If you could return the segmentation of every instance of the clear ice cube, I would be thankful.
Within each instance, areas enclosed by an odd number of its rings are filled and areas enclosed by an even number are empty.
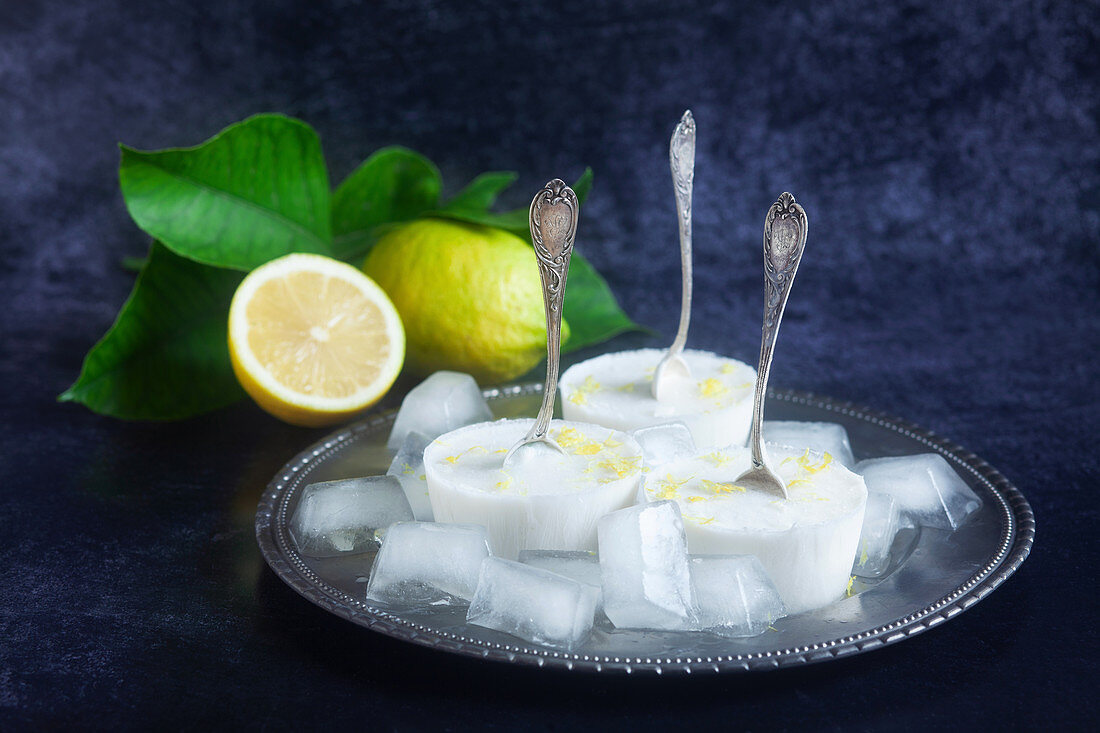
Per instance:
[[[603,607],[602,578],[598,556],[594,552],[550,550],[524,550],[519,553],[518,561],[523,564],[549,571],[594,587],[598,592],[595,610],[601,611]]]
[[[890,565],[890,551],[901,523],[897,504],[891,495],[878,493],[869,493],[856,557],[852,572],[860,577],[873,578],[881,576]]]
[[[391,526],[385,536],[371,572],[366,595],[367,599],[393,605],[415,606],[429,604],[458,605],[471,600],[477,587],[481,562],[491,555],[486,529],[478,525],[450,524],[423,522],[402,522]]]
[[[956,529],[981,507],[981,500],[939,454],[930,453],[910,456],[878,458],[861,461],[856,467],[856,472],[862,474],[869,492],[889,494],[894,498],[900,511],[910,514],[918,524],[928,527],[952,530]]]
[[[777,590],[758,559],[751,555],[708,555],[690,557],[690,571],[696,597],[699,628],[724,636],[745,637],[761,634],[775,621],[787,615],[785,606]]]
[[[304,489],[289,522],[288,529],[295,544],[302,555],[314,557],[328,557],[366,552],[377,548],[376,532],[384,529],[396,522],[412,520],[413,514],[405,494],[397,480],[387,476],[373,476],[308,484]]]
[[[534,643],[571,649],[585,640],[591,630],[596,606],[597,588],[542,568],[491,556],[482,563],[478,585],[467,615],[469,623],[504,632]]]
[[[403,400],[386,446],[395,451],[401,447],[408,433],[412,431],[420,432],[430,441],[449,431],[470,424],[492,420],[492,414],[475,380],[468,374],[449,371],[440,371],[434,373],[410,391]]]
[[[434,517],[429,497],[423,459],[424,449],[431,441],[422,433],[410,430],[387,471],[387,475],[395,478],[400,482],[412,509],[414,517],[417,521],[433,521]]]
[[[685,629],[691,628],[695,621],[694,603],[684,530],[678,506],[673,501],[660,501],[635,506],[607,514],[598,521],[598,540],[605,613],[617,628]]]
[[[855,461],[846,429],[838,423],[824,422],[778,421],[765,420],[763,424],[763,436],[766,441],[778,445],[787,446],[802,450],[808,448],[816,452],[828,453],[843,466],[850,469],[855,465]]]
[[[663,424],[631,430],[630,434],[642,446],[644,463],[652,466],[693,457],[697,452],[690,430],[684,422],[672,422]]]

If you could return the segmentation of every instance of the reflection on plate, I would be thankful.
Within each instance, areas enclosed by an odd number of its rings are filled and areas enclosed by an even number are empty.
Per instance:
[[[823,608],[777,621],[774,630],[749,639],[730,639],[699,632],[664,632],[621,630],[599,625],[582,648],[570,653],[543,648],[492,630],[465,624],[465,607],[393,611],[366,603],[365,587],[373,555],[320,559],[299,556],[288,536],[287,525],[302,487],[317,481],[385,473],[391,458],[385,444],[395,413],[382,413],[329,436],[292,459],[270,483],[259,504],[256,519],[257,540],[268,564],[294,590],[331,613],[386,635],[450,653],[510,663],[600,672],[652,673],[756,671],[825,661],[894,643],[946,621],[984,598],[1018,568],[1031,550],[1035,520],[1025,497],[998,472],[973,454],[916,426],[846,403],[799,392],[770,390],[767,411],[770,419],[834,421],[846,426],[857,458],[935,452],[942,454],[984,501],[982,509],[954,533],[931,529],[902,531],[895,542],[889,571],[880,579],[856,579],[850,596]],[[541,384],[531,384],[484,391],[497,418],[534,415],[541,398]]]

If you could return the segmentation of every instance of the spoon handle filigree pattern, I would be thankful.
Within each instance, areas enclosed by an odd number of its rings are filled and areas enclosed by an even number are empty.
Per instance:
[[[804,250],[807,234],[807,220],[805,212],[790,193],[784,192],[770,208],[765,220],[763,241],[765,300],[761,347],[754,398],[754,409],[750,441],[753,466],[763,466],[762,428],[763,404],[775,345],[787,299]]]
[[[529,226],[541,278],[547,327],[547,373],[542,402],[536,421],[525,441],[545,440],[553,412],[559,374],[562,309],[570,259],[573,251],[578,218],[578,201],[572,189],[559,179],[553,179],[535,195],[530,207]]]
[[[675,339],[668,354],[678,355],[682,352],[687,338],[690,321],[693,276],[692,265],[692,205],[696,133],[696,127],[692,114],[690,110],[684,113],[670,140],[670,163],[677,208],[682,271],[682,297],[680,322]]]

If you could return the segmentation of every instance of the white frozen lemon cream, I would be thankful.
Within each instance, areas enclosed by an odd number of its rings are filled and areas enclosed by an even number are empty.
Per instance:
[[[565,451],[564,455],[542,444],[523,448],[504,466],[505,455],[512,446],[527,434],[534,420],[520,419],[476,424],[444,434],[430,444],[424,452],[424,467],[433,514],[437,522],[478,524],[487,527],[493,554],[515,560],[521,550],[596,550],[598,521],[601,516],[634,504],[642,484],[643,466],[640,446],[627,434],[596,425],[552,420],[549,434]]]
[[[645,492],[650,501],[675,500],[680,507],[690,553],[698,555],[754,555],[760,560],[792,615],[822,606],[845,595],[861,531],[868,493],[861,477],[845,468],[829,454],[792,451],[769,445],[769,464],[787,486],[788,500],[738,486],[735,481],[750,465],[749,450],[738,447],[715,450],[664,465],[646,475]]]
[[[593,423],[624,431],[675,421],[683,421],[691,431],[696,444],[702,446],[742,445],[746,442],[751,422],[755,370],[744,363],[709,352],[687,349],[682,354],[691,371],[691,377],[670,382],[669,396],[661,401],[654,398],[652,388],[654,371],[666,352],[658,349],[643,349],[603,355],[574,365],[563,374],[560,383],[564,419]]]

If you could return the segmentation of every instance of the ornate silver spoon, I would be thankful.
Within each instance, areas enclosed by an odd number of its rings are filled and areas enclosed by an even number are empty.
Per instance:
[[[691,111],[687,110],[673,132],[670,142],[670,165],[674,186],[678,217],[682,272],[682,297],[679,327],[673,343],[655,370],[652,385],[652,394],[658,401],[668,392],[669,384],[677,379],[691,378],[690,368],[681,355],[688,335],[692,295],[692,205],[696,128]]]
[[[807,220],[805,212],[790,193],[784,192],[770,208],[765,220],[763,241],[765,298],[761,346],[754,397],[754,405],[750,441],[752,467],[735,481],[738,485],[771,493],[787,499],[786,485],[765,463],[762,434],[763,404],[776,341],[787,299],[803,253],[807,234]]]
[[[543,400],[535,422],[527,435],[513,446],[504,457],[506,464],[521,447],[542,442],[564,454],[563,449],[547,434],[554,409],[559,373],[562,308],[570,259],[573,249],[578,218],[578,201],[572,189],[559,179],[553,179],[535,195],[530,207],[529,222],[531,236],[541,278],[547,327],[547,373],[543,391]]]

